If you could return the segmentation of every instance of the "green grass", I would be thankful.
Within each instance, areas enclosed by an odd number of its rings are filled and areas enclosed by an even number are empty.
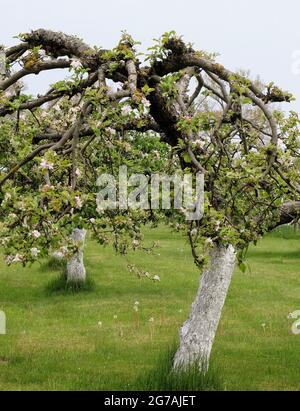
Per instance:
[[[215,366],[211,364],[208,372],[202,372],[199,368],[199,364],[195,363],[182,370],[172,370],[173,360],[177,348],[177,344],[174,344],[174,347],[171,347],[160,355],[158,359],[157,364],[151,371],[140,377],[133,383],[132,388],[133,389],[148,391],[220,391],[224,389],[220,374]]]
[[[88,292],[92,291],[95,287],[95,281],[88,276],[85,281],[67,282],[66,272],[62,272],[56,277],[50,280],[46,286],[46,290],[48,294],[62,294],[84,292]]]
[[[179,327],[187,316],[198,285],[198,272],[191,259],[189,247],[179,235],[171,234],[163,227],[147,232],[149,241],[159,240],[160,245],[152,255],[141,252],[131,253],[125,257],[115,255],[111,247],[103,248],[89,240],[86,251],[86,264],[91,287],[80,293],[66,292],[59,286],[58,271],[46,264],[36,264],[24,269],[17,265],[10,267],[0,264],[0,310],[5,311],[7,318],[7,335],[0,335],[0,390],[122,390],[161,386],[166,389],[184,388],[188,385],[198,389],[251,389],[255,390],[274,389],[300,389],[298,360],[300,352],[300,335],[293,335],[290,330],[292,321],[286,318],[289,313],[300,308],[299,272],[300,254],[300,236],[289,229],[268,236],[255,247],[250,248],[248,258],[249,269],[244,273],[236,270],[213,350],[212,359],[218,371],[210,373],[206,379],[192,371],[187,376],[172,376],[168,372],[170,361],[170,350],[177,338]],[[145,278],[140,280],[126,269],[130,262],[161,277],[161,282],[155,283]],[[139,313],[133,310],[134,301],[139,301]]]

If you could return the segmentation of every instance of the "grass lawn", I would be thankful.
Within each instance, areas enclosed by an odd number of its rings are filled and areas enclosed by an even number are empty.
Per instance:
[[[37,264],[24,269],[17,265],[7,268],[1,261],[0,268],[0,307],[7,315],[7,335],[0,335],[0,390],[95,390],[134,389],[139,379],[156,367],[159,357],[172,346],[177,338],[179,327],[186,318],[198,284],[198,272],[191,259],[189,247],[182,238],[161,227],[147,232],[149,240],[159,240],[161,246],[151,255],[140,252],[130,253],[127,257],[116,256],[110,247],[103,248],[90,241],[86,250],[86,264],[89,276],[95,283],[94,289],[76,294],[59,292],[50,295],[46,285],[58,275],[58,271],[50,271],[46,264]],[[257,247],[251,247],[248,260],[249,268],[245,274],[236,270],[213,350],[212,358],[226,389],[283,390],[300,389],[300,335],[293,335],[290,330],[293,320],[287,318],[289,313],[300,308],[300,234],[294,234],[292,229],[284,228],[262,240]],[[161,277],[161,282],[155,283],[145,278],[140,280],[126,269],[130,262]],[[139,301],[139,313],[133,310],[134,301]]]

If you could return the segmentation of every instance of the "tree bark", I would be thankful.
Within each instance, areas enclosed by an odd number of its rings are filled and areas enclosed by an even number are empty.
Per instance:
[[[219,322],[224,304],[231,280],[235,265],[236,258],[236,254],[233,246],[216,246],[210,252],[210,266],[205,270],[200,279],[200,284],[196,298],[193,303],[190,315],[188,319],[183,325],[180,332],[180,345],[174,357],[174,369],[182,368],[186,368],[189,364],[198,363],[200,368],[206,370],[208,369],[210,354]]]
[[[74,282],[84,282],[86,278],[86,270],[84,264],[83,257],[84,243],[85,245],[86,229],[74,229],[71,237],[74,243],[78,248],[78,250],[70,259],[67,263],[67,283]]]

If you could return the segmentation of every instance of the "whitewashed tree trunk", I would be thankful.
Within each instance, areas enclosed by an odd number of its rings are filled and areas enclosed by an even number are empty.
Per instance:
[[[72,233],[71,237],[74,243],[78,248],[78,252],[73,255],[67,263],[67,283],[74,282],[84,282],[86,278],[86,270],[84,265],[83,256],[83,252],[85,243],[86,231],[85,229],[74,229]]]
[[[180,345],[174,357],[174,369],[184,368],[190,364],[197,362],[199,366],[207,370],[211,351],[218,325],[235,266],[236,256],[233,246],[216,246],[211,250],[209,267],[205,270],[200,279],[200,284],[196,298],[193,302],[190,315],[188,319],[183,325],[180,332]]]

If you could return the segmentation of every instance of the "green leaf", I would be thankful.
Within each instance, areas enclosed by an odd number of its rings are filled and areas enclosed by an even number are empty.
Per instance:
[[[184,153],[183,158],[186,163],[191,163],[191,159],[188,153]]]

